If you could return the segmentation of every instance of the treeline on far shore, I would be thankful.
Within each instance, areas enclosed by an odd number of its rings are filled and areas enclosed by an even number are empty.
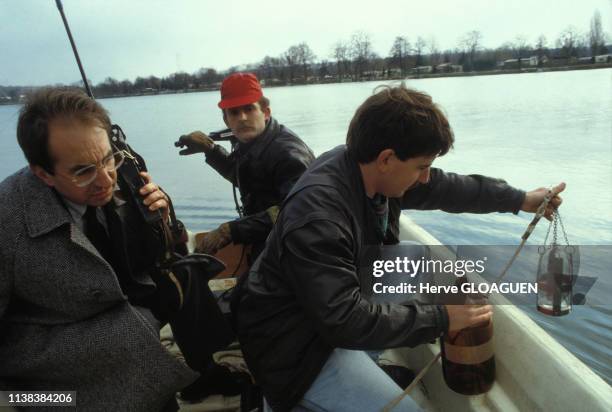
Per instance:
[[[612,55],[607,63],[588,64],[580,63],[565,65],[535,67],[511,68],[491,70],[477,70],[469,72],[458,71],[454,72],[424,72],[414,73],[403,77],[390,73],[362,76],[357,81],[351,77],[340,78],[336,77],[326,78],[318,78],[310,77],[307,82],[285,83],[281,81],[268,82],[267,87],[276,86],[334,83],[358,81],[373,81],[396,80],[420,78],[452,77],[486,75],[526,73],[556,71],[579,70],[603,68],[612,68]],[[212,85],[191,83],[183,88],[174,87],[162,88],[156,88],[148,87],[140,88],[128,81],[110,91],[100,84],[92,88],[95,98],[104,98],[138,96],[185,93],[219,90],[221,79],[232,72],[228,71],[219,74],[219,80]],[[27,94],[39,87],[6,87],[0,86],[0,94],[12,95],[12,98],[0,98],[0,105],[20,104]],[[83,81],[70,84],[69,87],[83,87]],[[63,84],[56,84],[57,87],[67,87]],[[420,70],[427,70],[426,66]],[[262,83],[266,83],[264,79]]]
[[[203,67],[193,73],[177,72],[164,77],[150,76],[137,78],[133,81],[108,78],[92,87],[95,97],[107,97],[175,93],[216,90],[225,76],[238,71],[253,71],[265,86],[278,86],[380,80],[393,80],[409,78],[515,73],[539,71],[586,69],[612,66],[612,45],[607,43],[608,36],[602,30],[600,13],[596,11],[591,19],[588,32],[582,34],[575,28],[571,26],[562,31],[554,43],[554,47],[549,47],[547,38],[541,34],[532,44],[523,35],[494,49],[482,48],[483,35],[478,31],[471,31],[464,34],[454,49],[441,51],[434,37],[426,39],[420,36],[412,41],[404,36],[396,36],[386,57],[382,57],[373,51],[371,36],[361,31],[354,33],[348,41],[339,41],[333,44],[329,59],[318,59],[306,42],[293,45],[277,57],[266,56],[257,63],[235,66],[223,71],[218,71],[213,68]],[[34,86],[0,86],[0,104],[18,104]],[[83,81],[78,81],[70,85],[82,87]]]

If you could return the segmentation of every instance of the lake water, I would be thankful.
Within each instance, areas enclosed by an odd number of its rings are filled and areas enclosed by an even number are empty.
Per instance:
[[[579,245],[612,245],[612,68],[583,71],[409,80],[408,85],[431,94],[447,113],[456,137],[455,149],[436,161],[434,166],[465,174],[475,173],[504,178],[512,185],[528,190],[564,181],[568,184],[561,213],[571,243]],[[172,197],[180,219],[193,231],[208,229],[236,217],[230,184],[205,165],[203,155],[181,157],[173,144],[179,135],[195,130],[211,131],[224,127],[218,106],[218,92],[109,99],[101,101],[128,136],[128,141],[146,160],[153,177]],[[349,121],[358,105],[381,83],[367,82],[273,88],[264,91],[271,100],[272,115],[296,132],[318,154],[344,142]],[[609,267],[599,272],[593,290],[601,304],[578,307],[568,316],[557,318],[546,317],[531,309],[526,309],[531,317],[610,383],[612,379],[612,305],[612,283]],[[531,217],[525,214],[453,215],[440,212],[411,212],[411,217],[445,244],[517,245]],[[0,106],[0,180],[26,164],[14,137],[19,106]],[[542,221],[528,243],[537,245],[543,242],[547,224]]]

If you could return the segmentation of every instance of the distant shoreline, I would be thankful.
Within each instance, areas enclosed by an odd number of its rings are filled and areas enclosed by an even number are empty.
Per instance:
[[[529,73],[538,73],[564,71],[585,70],[590,70],[612,68],[612,63],[600,63],[598,64],[578,65],[554,67],[532,67],[520,69],[480,71],[466,72],[442,73],[424,73],[402,77],[381,77],[350,81],[337,81],[335,78],[328,81],[323,81],[308,83],[302,83],[271,85],[264,85],[265,88],[278,87],[305,86],[325,84],[355,83],[364,82],[396,81],[407,80],[435,78],[484,76]],[[217,88],[200,88],[196,89],[166,90],[156,92],[136,93],[117,95],[98,97],[95,99],[105,99],[131,97],[150,96],[173,94],[195,93],[220,90]],[[17,103],[13,102],[0,102],[0,105],[21,105],[21,102]]]

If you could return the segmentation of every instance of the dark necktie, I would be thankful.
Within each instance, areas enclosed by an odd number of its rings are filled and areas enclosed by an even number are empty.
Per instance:
[[[84,213],[85,231],[86,235],[102,256],[109,264],[112,264],[112,252],[110,240],[104,227],[98,219],[97,216],[96,207],[88,206],[85,215]]]
[[[122,239],[119,219],[117,215],[106,207],[101,208],[107,221],[108,233],[97,216],[97,208],[88,206],[84,216],[85,226],[85,232],[87,236],[108,264],[112,267],[116,274],[121,288],[123,292],[130,296],[129,267],[129,263],[126,263],[122,256],[115,248],[122,246]]]

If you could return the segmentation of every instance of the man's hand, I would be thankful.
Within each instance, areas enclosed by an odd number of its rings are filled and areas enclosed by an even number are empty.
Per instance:
[[[524,201],[521,207],[521,210],[527,212],[536,212],[538,208],[543,201],[549,189],[542,187],[526,193]],[[560,184],[552,188],[552,198],[545,211],[544,217],[550,221],[552,218],[553,212],[562,204],[562,199],[559,195],[566,187],[566,183],[560,183]]]
[[[212,150],[215,145],[214,141],[208,136],[204,133],[200,131],[195,131],[188,134],[180,136],[179,140],[175,144],[176,147],[187,147],[179,152],[180,155],[188,155],[196,153],[207,153]]]
[[[490,321],[493,313],[491,305],[445,305],[448,314],[449,324],[449,332],[456,332],[465,328]]]
[[[194,252],[214,255],[219,249],[221,249],[227,245],[232,241],[230,228],[228,223],[223,223],[216,229],[208,233],[196,247]]]
[[[164,221],[168,223],[169,213],[169,207],[168,198],[164,192],[153,182],[151,176],[146,172],[139,173],[146,183],[140,190],[140,194],[143,198],[143,203],[152,211],[160,210],[162,214]]]

